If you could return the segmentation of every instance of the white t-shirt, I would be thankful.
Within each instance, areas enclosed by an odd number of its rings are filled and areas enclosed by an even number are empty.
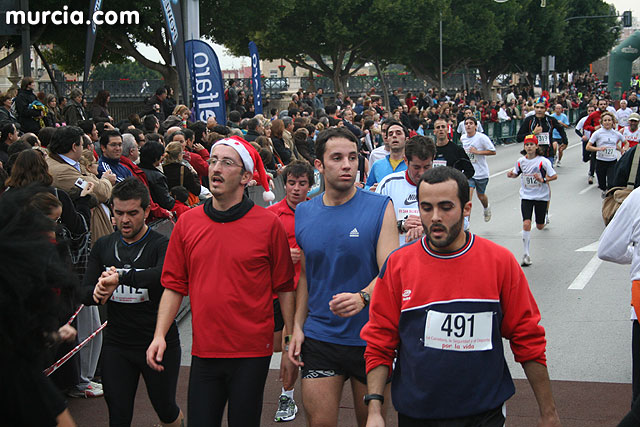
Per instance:
[[[606,110],[612,113],[612,114],[616,115],[616,111],[615,107],[614,107],[610,105],[609,105]]]
[[[603,161],[617,161],[620,151],[616,150],[618,142],[625,141],[621,133],[615,130],[606,130],[605,128],[601,128],[593,133],[589,141],[593,146],[600,147],[605,147],[605,151],[596,151],[596,159]]]
[[[626,127],[625,127],[622,134],[625,140],[629,143],[629,147],[631,147],[637,145],[640,141],[640,126],[635,132],[631,132],[629,126],[628,126]]]
[[[489,170],[485,155],[480,155],[469,153],[470,148],[473,147],[479,151],[485,151],[487,150],[496,152],[495,147],[491,140],[484,134],[477,132],[472,138],[466,135],[462,136],[461,140],[463,147],[475,169],[474,179],[484,179],[489,177]]]
[[[370,154],[368,159],[370,168],[376,161],[385,158],[388,154],[389,156],[390,152],[385,150],[384,144],[383,146],[375,148]]]
[[[461,136],[466,136],[466,129],[464,125],[464,120],[459,123],[458,122],[457,133],[461,134]],[[478,121],[477,124],[477,132],[485,133],[482,127],[481,122]]]
[[[409,182],[406,178],[406,171],[402,171],[392,173],[384,177],[378,185],[376,189],[377,193],[389,196],[393,202],[397,220],[404,220],[410,215],[414,215],[419,216],[419,210],[417,200],[417,187]],[[399,234],[399,241],[400,245],[405,244],[405,234]]]
[[[521,184],[520,195],[521,199],[532,200],[548,201],[550,197],[549,185],[538,181],[534,178],[534,174],[540,174],[543,178],[555,176],[556,172],[553,168],[551,163],[546,157],[538,156],[532,159],[523,156],[517,160],[513,172],[521,175]]]
[[[618,122],[618,126],[628,126],[628,118],[633,111],[629,108],[628,107],[624,109],[618,109],[615,114],[617,118]]]
[[[591,132],[587,130],[584,129],[584,124],[586,121],[588,117],[588,115],[580,119],[580,120],[577,124],[575,129],[583,132],[583,136],[584,134],[588,139],[591,135]]]

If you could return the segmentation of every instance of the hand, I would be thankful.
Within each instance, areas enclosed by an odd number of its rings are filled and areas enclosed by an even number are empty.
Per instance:
[[[585,135],[582,136],[582,141],[584,142],[588,142],[589,138]]]
[[[533,133],[533,134],[537,135],[543,131],[542,127],[540,126],[542,125],[538,125],[534,128]]]
[[[372,185],[369,189],[370,191],[375,192],[378,185],[378,183],[376,183]]]
[[[301,256],[301,249],[299,248],[290,248],[291,259],[292,259],[293,264],[297,264],[300,260]]]
[[[85,186],[84,190],[83,188],[80,194],[80,197],[83,197],[88,195],[92,193],[94,188],[94,183],[92,182],[87,182],[87,186]]]
[[[384,427],[385,425],[385,421],[380,411],[373,413],[372,414],[370,410],[367,417],[366,427]]]
[[[405,238],[405,242],[408,243],[421,238],[424,233],[423,227],[421,225],[420,227],[416,227],[411,229],[406,233]]]
[[[58,329],[58,333],[60,340],[65,341],[72,341],[76,339],[77,333],[76,329],[71,326],[67,324],[65,324]]]
[[[301,348],[305,338],[304,334],[300,328],[294,326],[294,329],[289,346],[289,350],[287,355],[289,360],[296,366],[301,367],[305,364],[300,360]]]
[[[469,153],[474,154],[478,154],[479,152],[475,147],[471,146],[469,150]]]
[[[292,362],[289,358],[283,355],[281,362],[279,380],[282,381],[284,390],[289,389],[294,386],[298,376],[299,369],[297,365]]]
[[[540,417],[537,424],[538,427],[560,427],[561,425],[557,411],[554,411],[554,413]]]
[[[199,143],[195,143],[194,145],[194,149],[197,151],[201,151],[201,150],[205,149],[204,146]]]
[[[544,182],[544,180],[541,175],[540,173],[534,173],[533,175],[535,179],[539,182]]]
[[[257,185],[257,181],[255,180],[250,180],[247,185],[248,186],[250,187],[255,186]]]
[[[361,296],[357,293],[349,293],[347,292],[334,295],[329,303],[330,309],[334,315],[342,317],[350,317],[355,315],[361,311],[365,306]]]
[[[113,125],[111,123],[107,122],[104,123],[104,128],[107,130],[113,130],[115,129]]]
[[[511,170],[510,169],[507,173],[507,177],[512,178],[516,178],[518,175]]]
[[[103,178],[107,178],[113,186],[114,185],[116,184],[116,175],[111,171],[105,171],[102,176]]]
[[[148,366],[156,371],[160,372],[164,371],[164,367],[161,364],[166,347],[166,343],[164,337],[155,337],[146,352],[146,359]]]
[[[407,231],[418,227],[422,228],[422,223],[420,217],[416,215],[409,215],[406,219],[404,223],[404,229]]]
[[[355,187],[362,188],[360,189],[364,188],[364,184],[361,182],[355,182]]]

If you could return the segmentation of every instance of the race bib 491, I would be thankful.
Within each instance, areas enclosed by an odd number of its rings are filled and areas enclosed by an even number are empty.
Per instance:
[[[492,349],[492,332],[493,312],[467,313],[443,313],[431,310],[427,314],[427,318],[425,328],[424,343],[425,347],[441,350],[466,352],[469,351],[483,351]]]

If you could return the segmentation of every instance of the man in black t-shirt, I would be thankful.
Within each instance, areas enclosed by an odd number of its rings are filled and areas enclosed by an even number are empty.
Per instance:
[[[154,371],[146,364],[146,350],[153,338],[158,307],[163,291],[160,281],[168,239],[164,236],[150,229],[145,223],[150,211],[150,197],[147,187],[135,178],[127,178],[115,186],[112,191],[114,216],[118,231],[99,239],[92,248],[83,284],[85,289],[84,304],[107,304],[109,323],[105,331],[102,350],[102,375],[104,395],[109,409],[110,425],[130,425],[139,376],[143,375],[152,405],[164,426],[182,426],[184,418],[175,400],[181,353],[177,325],[173,323],[166,337],[167,346],[163,363],[165,370],[161,372]]]
[[[459,170],[464,173],[467,178],[471,178],[475,174],[475,170],[467,154],[462,147],[449,140],[448,135],[448,124],[446,120],[442,119],[437,119],[434,124],[434,135],[436,138],[436,148],[437,152],[434,160],[433,167],[448,166]]]

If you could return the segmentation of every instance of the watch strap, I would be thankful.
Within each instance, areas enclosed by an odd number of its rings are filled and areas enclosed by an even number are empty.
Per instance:
[[[384,396],[380,394],[366,394],[364,397],[364,401],[365,405],[368,405],[371,400],[378,400],[382,403],[380,404],[384,404]]]

